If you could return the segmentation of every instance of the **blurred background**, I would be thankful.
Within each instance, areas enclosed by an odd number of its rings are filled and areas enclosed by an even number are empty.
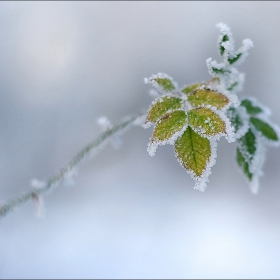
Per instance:
[[[222,21],[230,26],[238,49],[243,39],[250,38],[255,46],[239,70],[247,75],[241,95],[253,96],[272,109],[272,122],[280,124],[280,50],[280,2],[243,1],[117,2],[71,2],[17,2],[7,1],[0,4],[0,202],[30,190],[30,179],[47,180],[69,161],[76,153],[101,132],[96,122],[100,116],[107,116],[113,123],[148,108],[152,99],[148,93],[150,86],[144,84],[144,78],[160,72],[169,74],[181,85],[208,80],[209,76],[205,61],[210,57],[218,60],[217,43],[219,32],[215,25]],[[41,218],[36,217],[36,203],[30,201],[0,220],[0,278],[253,278],[280,278],[280,149],[268,148],[259,194],[252,195],[247,184],[235,163],[235,143],[230,145],[223,139],[219,142],[217,163],[213,168],[206,191],[202,193],[193,189],[194,183],[187,172],[177,163],[172,146],[159,147],[155,157],[150,157],[146,150],[152,130],[136,127],[124,135],[122,149],[114,149],[110,145],[80,170],[73,187],[60,186],[45,196],[45,215]]]

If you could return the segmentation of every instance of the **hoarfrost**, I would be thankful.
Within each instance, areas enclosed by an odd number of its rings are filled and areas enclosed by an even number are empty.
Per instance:
[[[258,116],[263,116],[263,114],[266,118],[267,117],[271,115],[271,110],[267,107],[261,103],[255,98],[250,96],[245,97],[241,98],[241,102],[245,100],[249,100],[254,108],[255,107],[262,109],[261,110],[263,111],[259,113],[258,112]]]
[[[154,89],[150,89],[149,91],[149,95],[153,98],[157,98],[160,97],[160,93],[156,90]]]
[[[107,117],[103,116],[102,116],[98,118],[97,123],[99,125],[103,132],[107,130],[112,128],[113,126],[112,124]]]
[[[188,126],[188,124],[187,124],[179,131],[178,131],[171,136],[170,138],[163,141],[153,141],[151,137],[149,144],[148,142],[148,146],[147,150],[150,156],[154,156],[158,147],[158,146],[162,146],[166,144],[174,145],[175,141],[181,136],[182,136],[184,132]]]
[[[255,175],[249,183],[249,187],[251,191],[253,194],[257,194],[259,190],[259,176]]]
[[[41,217],[45,216],[45,206],[44,201],[42,195],[38,194],[34,194],[33,193],[32,198],[35,202],[36,204],[36,213],[37,217],[38,217],[42,218]]]
[[[103,132],[107,131],[108,130],[113,128],[113,124],[111,122],[107,117],[103,116],[102,116],[98,118],[97,123],[100,127]],[[111,143],[114,148],[118,149],[120,148],[122,144],[122,140],[119,134],[115,133],[117,134],[112,135],[110,139]]]
[[[162,73],[157,73],[159,74],[153,75],[149,78],[144,78],[144,82],[145,84],[149,84],[153,85],[156,89],[163,93],[166,93],[170,91],[163,90],[165,89],[155,81],[157,80],[155,79],[165,79],[165,78],[171,81],[175,88],[175,90],[178,89],[178,85],[173,79],[173,78],[166,74]]]
[[[245,135],[249,128],[249,115],[247,113],[245,108],[241,106],[240,106],[235,109],[237,114],[239,115],[242,121],[242,125],[236,132],[235,130],[235,135],[236,139],[240,139],[241,137]]]
[[[74,177],[78,174],[78,172],[77,168],[73,168],[73,169],[66,173],[63,179],[63,185],[67,187],[71,187],[75,185]]]
[[[209,177],[211,173],[211,168],[215,165],[217,156],[217,143],[215,140],[211,139],[210,142],[211,154],[209,159],[207,163],[205,168],[202,173],[201,176],[198,176],[191,170],[186,169],[187,171],[195,182],[195,184],[194,189],[204,192],[207,186],[207,182],[209,182]],[[184,166],[181,160],[180,160],[178,156],[176,156],[178,161],[183,168]],[[177,155],[176,152],[175,150],[175,154]]]
[[[231,124],[230,121],[226,115],[225,112],[216,109],[215,107],[209,105],[204,107],[207,108],[214,112],[214,113],[218,115],[225,124],[225,132],[219,133],[215,135],[207,135],[202,127],[200,128],[193,128],[195,131],[203,137],[204,137],[210,140],[212,139],[216,141],[220,139],[222,136],[226,136],[225,137],[228,142],[229,143],[234,142],[236,139],[234,131],[234,129]],[[213,124],[212,124],[210,119],[208,118],[205,123],[209,125],[210,128],[214,129]]]
[[[39,180],[36,178],[32,178],[30,181],[31,187],[38,190],[45,188],[47,184],[45,181]]]
[[[143,128],[146,118],[147,118],[147,114],[143,114],[139,116],[138,116],[133,123],[135,126],[142,126]]]
[[[277,141],[268,139],[268,138],[264,136],[261,132],[257,131],[255,127],[252,125],[251,124],[252,131],[253,129],[255,135],[260,137],[260,138],[263,143],[264,144],[268,146],[272,146],[277,147],[280,145],[280,127],[277,125],[273,123],[263,114],[257,116],[258,119],[261,120],[266,123],[273,129],[276,134],[278,139]]]

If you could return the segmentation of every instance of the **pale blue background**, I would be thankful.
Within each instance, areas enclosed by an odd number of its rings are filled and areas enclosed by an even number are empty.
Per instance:
[[[209,76],[205,61],[208,57],[219,58],[216,46],[219,33],[215,25],[220,22],[229,23],[239,48],[242,39],[250,38],[255,44],[241,70],[247,74],[243,94],[254,96],[271,108],[273,122],[280,124],[280,28],[280,2],[255,1],[241,2],[219,1],[171,2],[0,2],[0,198],[2,202],[30,189],[30,178],[46,180],[68,162],[75,153],[101,132],[95,121],[103,114],[114,122],[148,107],[152,99],[148,95],[149,86],[144,84],[143,79],[159,72],[168,73],[181,85],[208,80]],[[280,278],[280,272],[280,150],[275,148],[268,149],[260,191],[257,197],[251,194],[234,161],[236,144],[229,145],[223,138],[218,148],[218,158],[205,193],[193,190],[194,182],[183,168],[177,163],[171,146],[160,147],[155,157],[150,157],[146,150],[152,130],[136,127],[123,137],[124,145],[120,150],[106,149],[80,170],[74,187],[59,187],[45,197],[46,214],[44,218],[36,218],[36,203],[29,202],[0,221],[0,278],[9,278]]]

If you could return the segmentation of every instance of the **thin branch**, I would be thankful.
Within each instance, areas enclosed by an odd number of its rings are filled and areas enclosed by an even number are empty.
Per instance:
[[[140,115],[134,116],[123,121],[102,133],[98,138],[91,142],[75,156],[70,161],[65,167],[60,170],[57,174],[50,178],[42,188],[34,189],[16,198],[12,199],[0,206],[0,217],[4,217],[8,213],[20,205],[30,200],[30,199],[38,197],[38,195],[42,194],[46,192],[55,186],[59,185],[65,178],[73,169],[78,167],[78,165],[87,158],[90,158],[104,147],[108,143],[110,139],[113,135],[118,134],[118,135],[123,133],[134,124],[136,124],[137,119],[140,120],[139,124],[141,124],[141,120],[145,115],[144,114]]]

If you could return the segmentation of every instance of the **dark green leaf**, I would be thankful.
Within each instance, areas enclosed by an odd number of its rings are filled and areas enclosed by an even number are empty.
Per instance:
[[[248,99],[244,99],[244,101],[243,99],[240,105],[246,108],[248,114],[254,115],[257,114],[261,113],[264,111],[258,106],[254,105],[252,101]]]
[[[222,45],[223,42],[229,41],[229,39],[227,35],[224,35],[222,38],[221,42],[220,43],[220,54],[223,55],[225,50],[225,49]]]
[[[256,142],[256,138],[254,134],[250,128],[245,135],[238,140],[238,144],[240,149],[240,151],[246,159],[247,162],[251,163],[256,151],[256,146],[257,146]]]
[[[249,180],[250,182],[252,179],[253,175],[249,170],[249,165],[248,163],[243,156],[238,147],[237,150],[236,159],[239,166],[245,175]]]
[[[229,58],[228,60],[229,64],[233,64],[234,63],[241,57],[242,53],[237,53],[239,54],[235,54],[237,55],[233,58]]]
[[[256,129],[258,131],[264,136],[268,139],[274,141],[278,141],[279,139],[277,134],[271,126],[265,122],[257,118],[251,116],[250,121]]]

